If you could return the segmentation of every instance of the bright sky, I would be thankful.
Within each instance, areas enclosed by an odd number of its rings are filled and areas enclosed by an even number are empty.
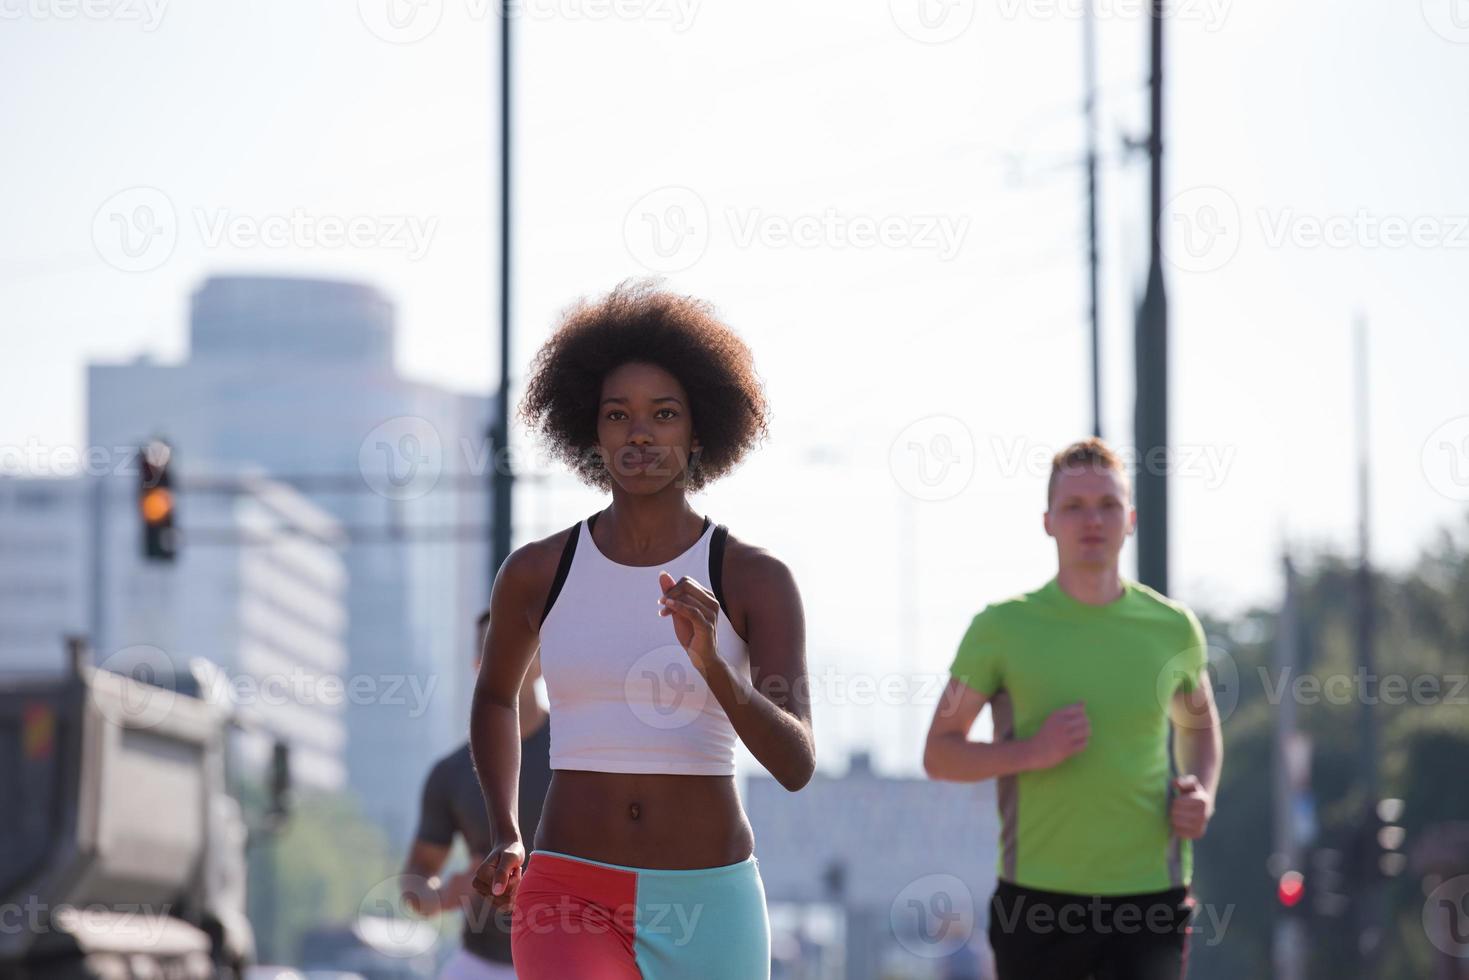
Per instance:
[[[987,601],[1041,584],[1053,559],[1040,527],[1046,456],[1089,428],[1078,0],[894,0],[809,4],[755,0],[530,0],[518,25],[516,377],[563,306],[629,276],[664,270],[671,286],[712,299],[752,346],[775,410],[771,443],[698,506],[794,566],[806,600],[824,759],[874,742],[881,763],[911,769],[932,690],[970,616]],[[359,3],[0,0],[0,61],[12,96],[0,102],[7,172],[0,199],[8,233],[0,245],[0,448],[80,446],[84,438],[84,364],[147,352],[166,360],[185,356],[188,293],[209,273],[281,272],[368,280],[399,304],[401,370],[460,390],[487,391],[495,377],[497,162],[495,7],[486,0],[363,0]],[[1352,321],[1361,313],[1371,325],[1373,519],[1379,558],[1401,564],[1469,501],[1469,302],[1469,21],[1447,0],[1356,5],[1179,0],[1169,31],[1167,165],[1174,442],[1184,449],[1173,485],[1173,593],[1205,610],[1272,598],[1280,540],[1347,545],[1354,536]],[[1121,146],[1145,130],[1146,28],[1135,0],[1101,0],[1106,435],[1130,442],[1132,304],[1144,269],[1145,165]],[[597,505],[592,495],[524,489],[525,535],[567,525]],[[171,231],[129,257],[117,222],[151,215]],[[331,227],[354,221],[354,246]],[[842,679],[871,678],[868,696]]]

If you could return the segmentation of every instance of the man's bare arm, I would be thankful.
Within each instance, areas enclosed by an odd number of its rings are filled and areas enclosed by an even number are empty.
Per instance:
[[[970,741],[967,735],[989,697],[954,678],[950,678],[935,712],[925,744],[923,763],[925,772],[933,779],[962,782],[973,782],[1056,765],[1085,748],[1090,733],[1083,704],[1070,705],[1053,712],[1033,738],[998,741]]]

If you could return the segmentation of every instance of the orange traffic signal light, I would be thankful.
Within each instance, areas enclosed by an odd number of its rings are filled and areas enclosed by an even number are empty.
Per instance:
[[[176,532],[174,526],[174,501],[169,468],[171,449],[164,441],[156,440],[139,451],[138,509],[142,522],[144,556],[151,561],[173,561],[176,556]]]
[[[172,513],[173,501],[171,492],[167,489],[160,487],[155,487],[143,491],[140,501],[140,510],[144,521],[152,525],[166,520]]]

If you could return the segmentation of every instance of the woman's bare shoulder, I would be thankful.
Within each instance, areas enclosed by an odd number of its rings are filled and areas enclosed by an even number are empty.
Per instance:
[[[513,550],[502,567],[500,574],[506,585],[531,592],[544,594],[553,581],[563,552],[569,538],[578,528],[574,527],[569,529],[563,529],[543,538],[529,542]]]
[[[787,564],[765,547],[737,538],[731,533],[727,538],[723,567],[722,590],[733,622],[742,636],[748,636],[749,613],[755,608],[772,609],[799,608],[800,600],[793,573]]]
[[[741,581],[758,579],[767,581],[793,578],[789,567],[768,549],[737,537],[731,533],[727,535],[724,568],[726,579],[737,578]]]

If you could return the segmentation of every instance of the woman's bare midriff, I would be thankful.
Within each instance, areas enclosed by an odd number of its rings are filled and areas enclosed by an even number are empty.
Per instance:
[[[733,777],[614,773],[561,769],[554,771],[532,846],[598,861],[643,868],[684,869],[726,866],[745,860],[753,852],[754,834],[744,813]]]

